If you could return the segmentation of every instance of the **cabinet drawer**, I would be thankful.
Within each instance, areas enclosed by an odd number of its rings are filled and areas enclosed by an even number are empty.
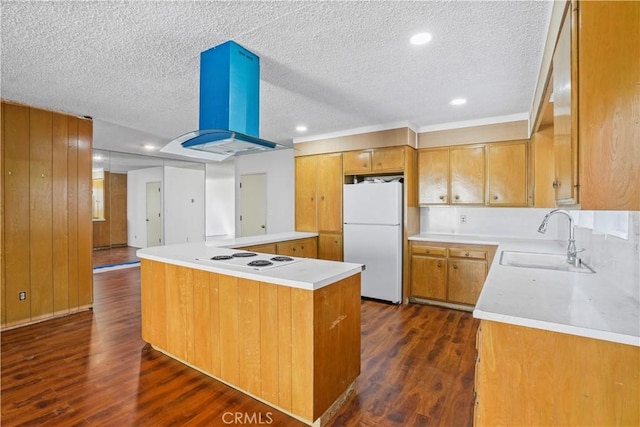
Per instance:
[[[411,255],[424,255],[440,257],[445,257],[447,254],[447,248],[443,247],[434,246],[419,244],[412,244]]]
[[[487,260],[487,252],[483,250],[472,249],[456,248],[450,248],[449,251],[449,256],[452,257],[463,258],[478,259]]]

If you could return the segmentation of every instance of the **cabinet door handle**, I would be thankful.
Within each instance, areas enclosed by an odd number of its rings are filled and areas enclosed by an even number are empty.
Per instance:
[[[314,201],[314,197],[311,197],[310,200],[311,201],[313,202]]]
[[[558,180],[554,180],[556,181],[553,181],[552,185],[554,189],[556,189],[560,187],[560,182]]]
[[[382,163],[378,162],[377,165],[378,166],[382,166]]]
[[[438,262],[437,265],[437,267],[441,267],[441,262]]]
[[[455,197],[455,200],[459,200],[460,198],[459,194],[458,196],[457,194]]]
[[[425,252],[426,254],[430,254],[430,250],[426,250]]]
[[[321,201],[324,201],[325,200],[325,196],[323,196],[325,195],[321,196]]]
[[[443,201],[445,200],[445,196],[443,195],[442,195],[438,198]]]
[[[494,201],[495,200],[498,200],[498,196],[493,196]]]
[[[469,257],[470,254],[467,252],[465,254],[466,257]]]
[[[454,267],[452,268],[457,270],[458,268],[459,267],[455,264],[452,266]]]

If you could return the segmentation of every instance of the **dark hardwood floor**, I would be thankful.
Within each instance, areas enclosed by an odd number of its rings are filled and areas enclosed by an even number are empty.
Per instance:
[[[1,426],[35,425],[76,426],[202,426],[249,425],[302,426],[300,422],[150,348],[140,337],[140,304],[139,267],[100,273],[94,276],[95,310],[3,332],[1,339]],[[395,306],[368,301],[362,301],[362,372],[358,379],[355,393],[328,425],[337,426],[468,426],[472,424],[472,412],[476,321],[467,313],[421,305]]]
[[[92,255],[93,267],[105,266],[110,265],[126,263],[135,261],[139,261],[139,259],[136,255],[137,248],[124,246],[126,247],[117,247],[106,249],[97,249],[93,251]]]

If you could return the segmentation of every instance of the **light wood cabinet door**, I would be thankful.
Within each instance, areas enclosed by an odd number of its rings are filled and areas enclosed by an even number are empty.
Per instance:
[[[293,256],[297,257],[299,256],[297,244],[295,241],[289,241],[276,244],[276,252],[278,255],[289,256]]]
[[[317,189],[318,157],[316,156],[295,157],[295,229],[298,231],[317,231],[317,203],[316,199]]]
[[[343,153],[343,166],[344,174],[354,174],[367,173],[371,171],[371,152],[367,151],[351,151]]]
[[[426,150],[422,150],[418,151],[419,201],[420,204],[449,204],[448,190],[449,170],[449,149],[445,148],[444,149]]]
[[[398,148],[378,149],[373,151],[372,156],[372,170],[375,172],[389,172],[396,171],[400,172],[404,170],[404,149],[400,147]]]
[[[245,250],[245,251],[262,253],[271,254],[276,254],[277,252],[276,246],[275,242],[270,244],[256,245],[238,248],[236,249],[241,250]]]
[[[317,238],[313,237],[315,238],[310,238],[297,240],[297,249],[298,255],[296,255],[300,257],[311,258],[317,258],[318,254],[318,250],[317,246],[318,246]]]
[[[479,344],[475,413],[474,426],[537,426],[546,425],[579,426],[591,425],[604,426],[640,426],[640,412],[637,405],[640,400],[640,369],[640,353],[637,346],[622,344],[603,340],[485,320],[481,320],[482,335]]]
[[[580,204],[582,209],[599,209],[640,210],[640,126],[638,118],[640,114],[640,58],[638,51],[640,44],[640,1],[584,1],[578,3],[573,28],[579,27],[578,41],[573,41],[574,53],[577,49],[579,57],[574,61],[579,65],[578,90],[574,89],[573,103],[578,103],[579,177]],[[578,128],[573,120],[573,129]]]
[[[472,146],[461,148],[450,148],[450,186],[451,204],[484,204],[485,170],[485,146]]]
[[[342,163],[342,153],[318,155],[317,164],[317,231],[342,232],[342,192],[343,186]]]
[[[411,295],[418,297],[446,300],[447,296],[447,260],[444,258],[439,258],[413,255],[411,258]]]
[[[571,27],[572,13],[568,10],[563,21],[553,58],[554,136],[555,180],[553,184],[557,205],[578,203],[577,180],[577,167],[578,141],[574,123],[577,118],[575,111],[576,106],[574,97],[577,91],[572,89],[576,78],[575,74],[577,70],[573,60],[572,45],[572,31]]]
[[[528,202],[527,183],[527,141],[519,141],[513,143],[487,144],[488,170],[488,206],[527,206]]]
[[[318,258],[321,259],[337,261],[343,261],[343,247],[342,234],[328,234],[320,233],[318,239]]]
[[[483,286],[487,273],[487,263],[484,261],[478,261],[453,259],[449,259],[448,268],[448,292],[447,299],[450,301],[464,304],[475,305]]]

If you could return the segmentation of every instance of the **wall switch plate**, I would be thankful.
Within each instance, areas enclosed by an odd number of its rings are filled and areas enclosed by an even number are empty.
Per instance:
[[[19,300],[22,301],[26,300],[27,298],[27,293],[26,291],[23,291],[19,292]]]
[[[467,216],[465,215],[460,215],[460,224],[466,224],[467,222]]]

